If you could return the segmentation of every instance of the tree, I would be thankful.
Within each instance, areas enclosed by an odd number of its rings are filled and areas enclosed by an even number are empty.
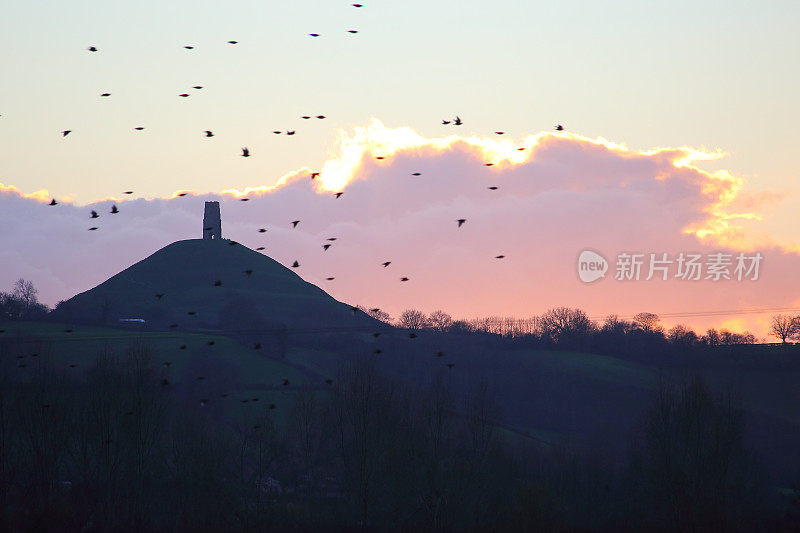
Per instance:
[[[777,314],[772,316],[769,333],[774,336],[780,339],[783,344],[787,343],[787,339],[793,337],[799,333],[800,333],[800,317],[793,317],[783,314]]]
[[[559,307],[547,311],[541,318],[542,335],[557,343],[579,340],[588,336],[595,330],[596,326],[582,310],[563,307]]]
[[[432,312],[428,319],[429,325],[431,328],[437,331],[447,331],[453,322],[452,316],[448,314],[441,310],[437,310]]]
[[[679,324],[670,329],[667,334],[667,340],[673,345],[686,347],[698,344],[699,338],[695,332],[686,326]]]
[[[388,324],[391,323],[391,316],[389,313],[378,308],[371,308],[369,309],[358,304],[357,308],[369,316],[375,319]]]
[[[402,312],[398,321],[398,325],[403,328],[415,330],[426,328],[428,324],[428,318],[421,311],[410,309]]]
[[[649,333],[663,332],[663,327],[660,323],[660,318],[655,313],[643,312],[634,316],[633,322],[634,326],[643,331]]]

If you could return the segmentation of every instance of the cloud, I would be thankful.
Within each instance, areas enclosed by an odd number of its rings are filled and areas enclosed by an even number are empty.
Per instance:
[[[286,265],[300,261],[299,274],[344,301],[380,307],[395,315],[406,308],[443,309],[460,318],[493,315],[528,317],[559,305],[579,306],[595,317],[615,313],[628,316],[640,311],[673,312],[800,306],[800,295],[788,285],[800,262],[790,243],[776,243],[757,228],[761,210],[782,198],[780,192],[743,193],[744,180],[726,171],[706,172],[694,165],[725,155],[682,147],[639,151],[602,139],[590,139],[571,133],[541,133],[520,139],[449,136],[427,140],[409,128],[389,128],[374,119],[369,125],[342,133],[316,179],[310,179],[310,167],[286,173],[276,186],[253,186],[213,193],[148,199],[108,199],[81,206],[65,200],[55,207],[47,206],[48,191],[25,194],[14,187],[0,186],[0,216],[8,252],[0,256],[0,286],[9,287],[18,276],[33,280],[49,304],[92,287],[172,241],[201,236],[204,200],[222,201],[223,234],[250,247],[266,246],[265,253]],[[758,281],[616,281],[613,266],[619,252],[666,254],[757,252],[764,256]],[[577,278],[576,257],[584,248],[601,252],[612,265],[606,279],[586,285]],[[747,315],[739,323],[763,333],[765,315]],[[720,323],[734,317],[679,319],[699,328]],[[98,220],[88,219],[91,208],[102,214]],[[120,214],[109,214],[112,202],[119,206]],[[468,220],[458,229],[456,219]],[[295,230],[289,222],[302,220]]]

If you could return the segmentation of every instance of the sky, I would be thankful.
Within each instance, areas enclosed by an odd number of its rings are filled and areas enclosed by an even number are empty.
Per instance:
[[[574,305],[597,315],[800,306],[800,295],[785,290],[800,241],[796,148],[799,144],[800,38],[794,27],[800,11],[797,2],[583,2],[365,1],[362,8],[328,0],[319,2],[57,2],[34,1],[7,5],[0,26],[0,181],[0,220],[8,230],[0,239],[8,253],[0,261],[0,285],[8,286],[20,275],[33,279],[50,305],[94,285],[174,239],[195,237],[203,202],[227,190],[287,184],[242,203],[223,195],[223,233],[248,245],[253,224],[280,228],[323,200],[329,221],[279,238],[266,253],[284,262],[303,254],[304,276],[343,300],[383,307],[396,314],[405,307],[442,308],[458,316],[532,316],[554,305]],[[621,250],[664,253],[716,248],[765,254],[764,271],[752,290],[740,282],[674,290],[673,283],[600,281],[586,285],[575,279],[575,257],[584,248],[595,248],[611,262]],[[401,289],[365,274],[331,288],[323,284],[325,268],[341,270],[389,255],[416,275]],[[350,250],[327,267],[305,247],[340,226],[351,230]],[[115,197],[127,218],[88,234],[83,219],[91,203]],[[764,315],[687,320],[692,325],[722,324],[764,331]],[[410,166],[440,180],[430,189],[406,189]],[[663,155],[680,146],[694,149],[691,167]],[[469,219],[457,236],[429,229],[450,226],[455,218]],[[496,270],[490,249],[513,250]],[[487,180],[502,185],[491,201],[483,194]],[[41,205],[43,197],[59,197],[61,211]],[[498,141],[528,148],[512,157]],[[337,205],[329,202],[333,190],[346,191]],[[194,191],[187,197],[166,201],[178,190]],[[311,171],[322,171],[321,184],[307,179]],[[554,124],[563,124],[568,134],[552,135]],[[463,126],[440,124],[459,115]],[[439,255],[459,259],[457,268]],[[238,156],[246,145],[253,157]],[[484,168],[487,156],[499,164]]]

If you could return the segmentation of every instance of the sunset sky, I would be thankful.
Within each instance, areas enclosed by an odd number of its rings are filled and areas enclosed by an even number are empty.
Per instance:
[[[0,25],[0,236],[0,289],[7,289],[18,276],[33,280],[48,305],[89,288],[175,239],[200,237],[202,201],[222,198],[223,234],[287,264],[300,260],[299,274],[344,301],[385,308],[395,315],[407,307],[443,309],[460,318],[493,315],[528,317],[557,305],[581,307],[592,316],[800,307],[800,238],[797,149],[800,144],[800,36],[795,28],[800,11],[798,2],[673,2],[364,1],[361,9],[348,2],[193,2],[19,2],[6,5]],[[764,260],[759,281],[579,282],[575,270],[576,255],[588,247],[612,260],[622,251],[665,253],[762,252]],[[675,318],[698,329],[714,325],[765,333],[768,314]],[[89,209],[101,210],[100,231],[87,232]],[[327,253],[320,246],[330,234],[341,238]],[[115,198],[121,214],[111,220],[108,198]],[[251,202],[241,203],[230,190],[246,192]],[[309,180],[309,171],[321,171],[321,183]],[[463,126],[440,124],[459,115]],[[168,200],[183,189],[192,194]],[[245,145],[253,157],[239,157]],[[55,196],[60,206],[43,205]],[[288,222],[303,219],[296,231]]]

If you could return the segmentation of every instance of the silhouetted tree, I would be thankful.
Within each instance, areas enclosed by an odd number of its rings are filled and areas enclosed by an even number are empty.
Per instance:
[[[429,323],[428,319],[425,314],[417,310],[410,309],[402,312],[398,320],[398,326],[407,329],[418,330],[427,327]]]
[[[441,310],[437,310],[432,312],[428,318],[428,323],[430,328],[439,331],[447,331],[453,321],[452,317],[448,314]]]
[[[777,314],[772,316],[771,320],[769,334],[780,339],[782,343],[786,343],[788,339],[793,337],[800,332],[800,317],[794,317],[784,314]]]

